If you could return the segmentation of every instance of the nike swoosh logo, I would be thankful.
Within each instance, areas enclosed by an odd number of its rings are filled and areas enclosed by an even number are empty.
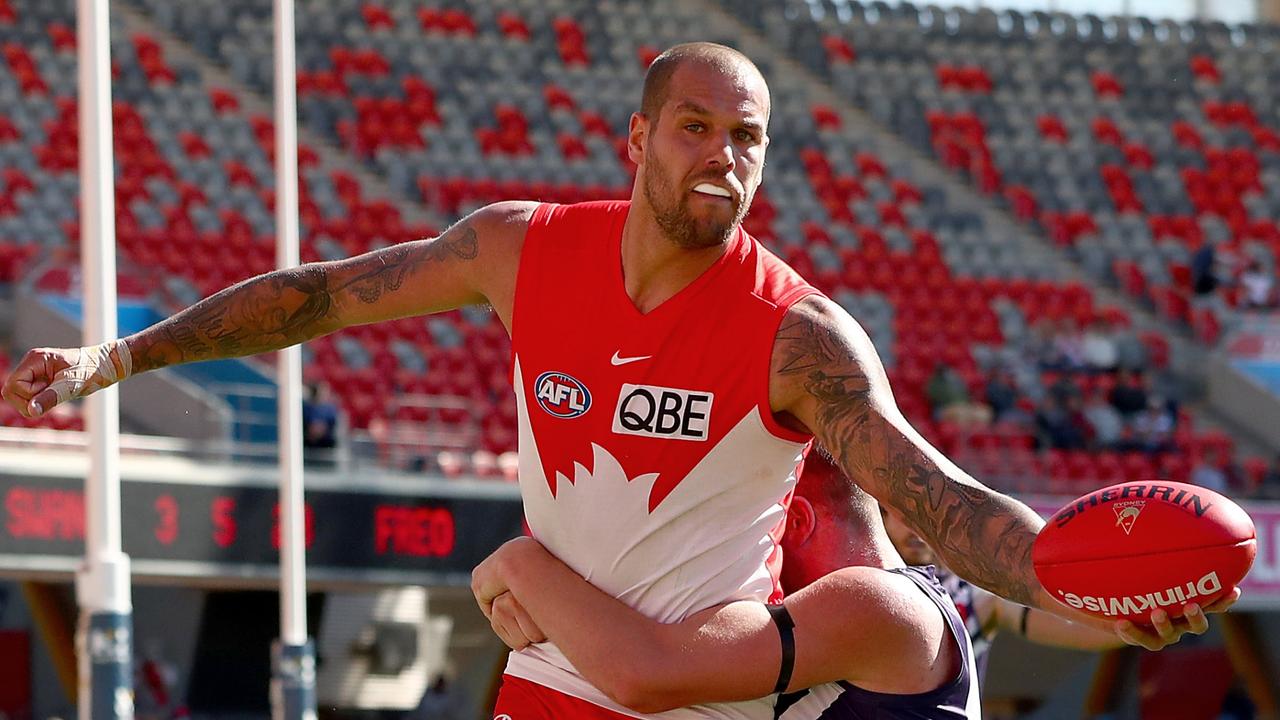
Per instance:
[[[650,359],[652,355],[629,357],[621,357],[616,350],[611,360],[611,364],[614,366],[619,366],[639,361]]]

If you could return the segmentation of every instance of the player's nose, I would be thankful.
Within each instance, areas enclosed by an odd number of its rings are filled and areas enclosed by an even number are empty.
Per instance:
[[[736,166],[735,151],[732,139],[727,132],[717,136],[706,160],[708,167],[718,168],[727,171],[732,171]]]

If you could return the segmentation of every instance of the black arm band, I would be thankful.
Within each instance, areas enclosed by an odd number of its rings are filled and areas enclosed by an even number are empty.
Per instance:
[[[795,656],[794,621],[783,604],[766,606],[780,635],[782,654],[778,678],[773,693],[783,693],[790,683],[794,667]]]
[[[1030,608],[1024,605],[1022,608],[1020,620],[1020,632],[1023,637],[1026,637],[1027,633],[1027,625]]]

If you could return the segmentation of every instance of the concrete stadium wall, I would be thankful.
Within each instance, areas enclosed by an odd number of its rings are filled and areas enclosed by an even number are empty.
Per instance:
[[[1280,21],[1280,0],[1258,0],[1258,15],[1260,20],[1275,23]]]
[[[1208,402],[1212,408],[1243,428],[1274,451],[1280,449],[1280,399],[1239,370],[1231,365],[1227,357],[1218,352],[1209,356],[1207,363]]]

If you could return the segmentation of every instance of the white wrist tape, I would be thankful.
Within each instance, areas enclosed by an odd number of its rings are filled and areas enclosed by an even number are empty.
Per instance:
[[[67,368],[55,374],[48,388],[56,394],[57,404],[87,395],[125,379],[132,373],[132,356],[124,340],[117,339],[94,346],[79,348],[77,356]]]

